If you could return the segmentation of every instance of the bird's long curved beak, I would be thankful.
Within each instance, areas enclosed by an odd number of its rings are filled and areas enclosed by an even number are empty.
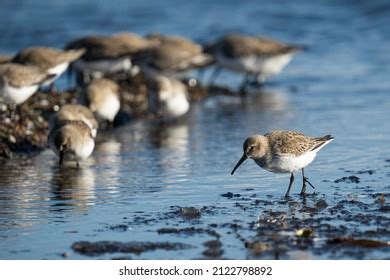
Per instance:
[[[64,151],[62,150],[60,150],[59,155],[59,168],[62,168],[64,159]]]
[[[237,163],[231,173],[232,176],[236,170],[247,158],[248,157],[244,154]]]

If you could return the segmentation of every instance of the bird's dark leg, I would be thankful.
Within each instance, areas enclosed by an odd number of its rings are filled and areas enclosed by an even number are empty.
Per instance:
[[[302,168],[302,175],[303,185],[301,191],[301,193],[299,194],[304,195],[306,194],[306,183],[307,183],[314,189],[316,188],[309,182],[308,178],[304,176],[304,168]]]
[[[208,84],[209,87],[213,86],[221,71],[221,67],[219,67],[217,66],[211,76]]]
[[[82,87],[84,84],[84,76],[82,72],[78,71],[76,72],[75,73],[76,81],[76,85],[80,87]]]
[[[25,113],[27,114],[28,109],[27,108],[26,106],[25,108],[25,103],[23,103],[19,105],[16,105],[15,110],[16,114],[20,117],[18,118],[22,118],[22,114]]]
[[[304,174],[304,168],[302,168],[302,186],[301,193],[299,194],[304,195],[306,194],[306,182]]]
[[[52,83],[51,83],[49,87],[49,91],[52,93],[58,93],[58,90],[54,82]]]
[[[305,177],[305,180],[314,190],[315,188],[310,182],[307,177]]]
[[[73,79],[74,69],[73,69],[71,64],[68,68],[67,73],[67,81],[68,87],[72,87],[71,86],[73,82]]]
[[[62,149],[59,153],[59,168],[61,169],[63,166],[64,155],[64,151]]]
[[[289,197],[289,193],[293,182],[294,180],[294,176],[292,172],[291,174],[290,181],[287,192],[286,191],[285,197]]]
[[[79,88],[81,88],[90,83],[92,79],[90,73],[86,72],[87,71],[81,72],[83,71],[77,71],[76,74],[76,83]]]
[[[265,79],[262,75],[261,73],[259,74],[253,74],[250,81],[248,83],[249,85],[259,88],[263,87],[264,83],[265,83]]]
[[[114,129],[114,121],[110,122],[112,121],[107,120],[106,125],[107,129]]]
[[[239,92],[242,92],[240,93],[244,92],[244,91],[247,86],[249,82],[249,79],[251,75],[250,73],[246,73],[242,82],[239,88]]]
[[[20,115],[20,109],[18,109],[18,107],[15,103],[11,103],[13,104],[8,105],[8,109],[10,118],[11,120],[15,120],[16,119],[16,115]]]

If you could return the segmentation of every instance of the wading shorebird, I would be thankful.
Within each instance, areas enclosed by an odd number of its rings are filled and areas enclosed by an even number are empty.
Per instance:
[[[111,123],[113,122],[120,108],[120,88],[118,84],[111,80],[103,78],[92,80],[92,82],[82,91],[82,100],[90,109],[93,112],[99,117]]]
[[[37,67],[21,65],[13,63],[6,63],[4,64],[0,64],[0,95],[5,103],[15,105],[19,105],[23,103],[38,90],[39,87],[49,80],[53,78],[53,75],[49,75],[44,71]]]
[[[188,98],[188,94],[187,87],[179,80],[161,75],[157,75],[148,79],[149,91],[149,102],[150,110],[159,117],[163,120],[168,121],[174,120],[184,115],[189,111],[190,105]]]
[[[62,167],[64,160],[74,160],[77,162],[77,166],[79,166],[79,161],[84,160],[89,157],[92,153],[95,145],[93,136],[92,136],[90,128],[82,121],[64,121],[61,126],[55,127],[51,130],[48,139],[49,144],[51,148],[59,157],[59,167]]]
[[[190,70],[202,68],[208,66],[213,60],[212,56],[203,52],[203,47],[185,38],[171,35],[152,34],[145,37],[150,43],[149,47],[142,50],[135,56],[135,60],[145,74],[161,74],[179,78],[180,77]]]
[[[98,123],[91,110],[84,106],[77,104],[68,104],[61,107],[59,111],[52,115],[49,121],[49,129],[50,131],[61,126],[64,123],[71,121],[82,121],[90,128],[92,136],[96,137],[98,127]]]
[[[243,148],[244,153],[243,155],[234,168],[231,173],[232,176],[236,170],[246,159],[250,158],[254,160],[257,165],[268,171],[276,173],[291,173],[290,182],[285,196],[288,197],[294,178],[293,172],[298,171],[300,168],[302,170],[303,184],[301,191],[301,195],[306,194],[306,183],[315,188],[304,174],[304,168],[310,164],[315,159],[317,152],[334,139],[335,138],[329,135],[321,137],[310,137],[306,136],[301,133],[292,131],[274,131],[264,135],[257,135],[251,136],[244,141]]]
[[[69,43],[64,49],[85,49],[86,53],[78,60],[72,64],[73,69],[82,74],[86,83],[91,78],[100,78],[107,74],[122,72],[128,72],[132,67],[132,63],[131,59],[134,54],[139,52],[140,50],[149,46],[149,41],[135,34],[127,32],[125,32],[112,35],[113,36],[89,36],[78,39]]]
[[[79,49],[64,51],[63,50],[46,47],[40,47],[31,47],[25,48],[20,51],[15,56],[12,60],[12,62],[31,66],[35,66],[46,72],[49,75],[53,75],[53,77],[43,83],[43,86],[51,86],[51,90],[55,91],[54,90],[54,83],[68,68],[70,64],[78,59],[85,53],[85,49]]]
[[[284,44],[267,38],[249,36],[238,34],[227,34],[212,44],[206,46],[206,51],[213,55],[217,65],[216,69],[210,80],[210,84],[212,85],[220,72],[221,68],[225,68],[237,72],[244,73],[245,77],[240,89],[245,88],[249,82],[254,82],[261,85],[268,77],[279,74],[282,70],[291,60],[297,52],[303,50],[305,47]]]

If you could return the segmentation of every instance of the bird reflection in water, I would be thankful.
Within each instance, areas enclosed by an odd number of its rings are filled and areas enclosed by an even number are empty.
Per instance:
[[[283,92],[275,91],[274,89],[270,90],[265,88],[249,88],[246,95],[241,99],[243,106],[248,110],[257,110],[261,109],[266,111],[277,112],[282,112],[286,110],[288,103],[287,97]]]
[[[90,166],[84,165],[79,168],[67,167],[58,169],[53,173],[52,182],[52,194],[51,200],[55,201],[52,211],[57,211],[59,212],[72,210],[82,212],[87,211],[90,206],[94,204],[95,194],[95,177],[96,179],[95,171]]]
[[[116,138],[112,136],[108,136],[104,135],[104,137],[98,140],[96,145],[95,152],[96,165],[98,169],[97,172],[97,181],[105,186],[105,190],[110,194],[117,193],[118,191],[118,187],[120,184],[119,180],[121,172],[121,157],[122,145]]]
[[[160,123],[159,125],[151,126],[149,132],[149,140],[154,147],[160,151],[157,154],[157,161],[159,168],[161,171],[161,180],[168,184],[173,182],[177,183],[177,180],[181,180],[179,177],[185,176],[188,172],[189,153],[188,149],[189,143],[189,131],[190,129],[187,123],[183,122],[179,122],[177,123],[165,123],[167,124]]]
[[[220,95],[216,95],[205,102],[205,108],[214,112],[218,115],[228,115],[240,113],[240,111],[249,112],[259,111],[257,112],[276,114],[285,113],[288,106],[288,100],[286,95],[282,91],[270,90],[266,88],[248,88],[244,95],[240,95],[238,92],[227,91]]]
[[[35,224],[39,223],[39,218],[46,216],[47,211],[46,204],[40,202],[46,198],[46,194],[50,193],[50,187],[41,180],[47,175],[46,171],[41,169],[35,164],[21,160],[14,160],[16,161],[9,164],[0,165],[0,214],[2,218],[0,221],[0,233],[4,230],[8,230],[19,227],[24,228],[29,227]]]

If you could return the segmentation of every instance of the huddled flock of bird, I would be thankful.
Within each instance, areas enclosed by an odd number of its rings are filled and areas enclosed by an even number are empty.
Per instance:
[[[55,92],[54,82],[68,70],[75,74],[79,95],[79,105],[69,104],[62,107],[50,118],[48,144],[59,157],[59,166],[64,160],[72,159],[78,162],[90,156],[94,149],[94,140],[98,127],[96,116],[109,122],[113,121],[120,108],[120,86],[114,81],[107,78],[110,74],[125,73],[130,79],[140,72],[144,75],[148,85],[148,103],[151,111],[164,120],[173,120],[186,114],[190,107],[187,88],[181,80],[189,71],[215,65],[215,70],[209,83],[213,84],[222,68],[245,75],[239,90],[244,90],[250,84],[262,84],[268,77],[279,74],[282,70],[303,47],[285,44],[266,38],[236,34],[227,34],[209,44],[201,45],[183,37],[158,34],[151,34],[144,37],[128,32],[106,36],[89,36],[77,39],[67,44],[63,50],[47,47],[35,46],[22,49],[13,56],[0,55],[0,101],[16,109],[40,88],[48,86]],[[247,158],[253,158],[258,165],[272,172],[293,172],[306,166],[313,160],[317,151],[334,138],[329,136],[313,138],[298,133],[284,132],[278,132],[264,136],[249,137],[244,143],[244,155],[232,172]],[[303,174],[304,182],[303,193],[307,179]],[[291,174],[289,190],[294,178]],[[299,146],[290,145],[291,141]],[[285,147],[293,149],[283,151]],[[283,157],[286,153],[290,158]]]

